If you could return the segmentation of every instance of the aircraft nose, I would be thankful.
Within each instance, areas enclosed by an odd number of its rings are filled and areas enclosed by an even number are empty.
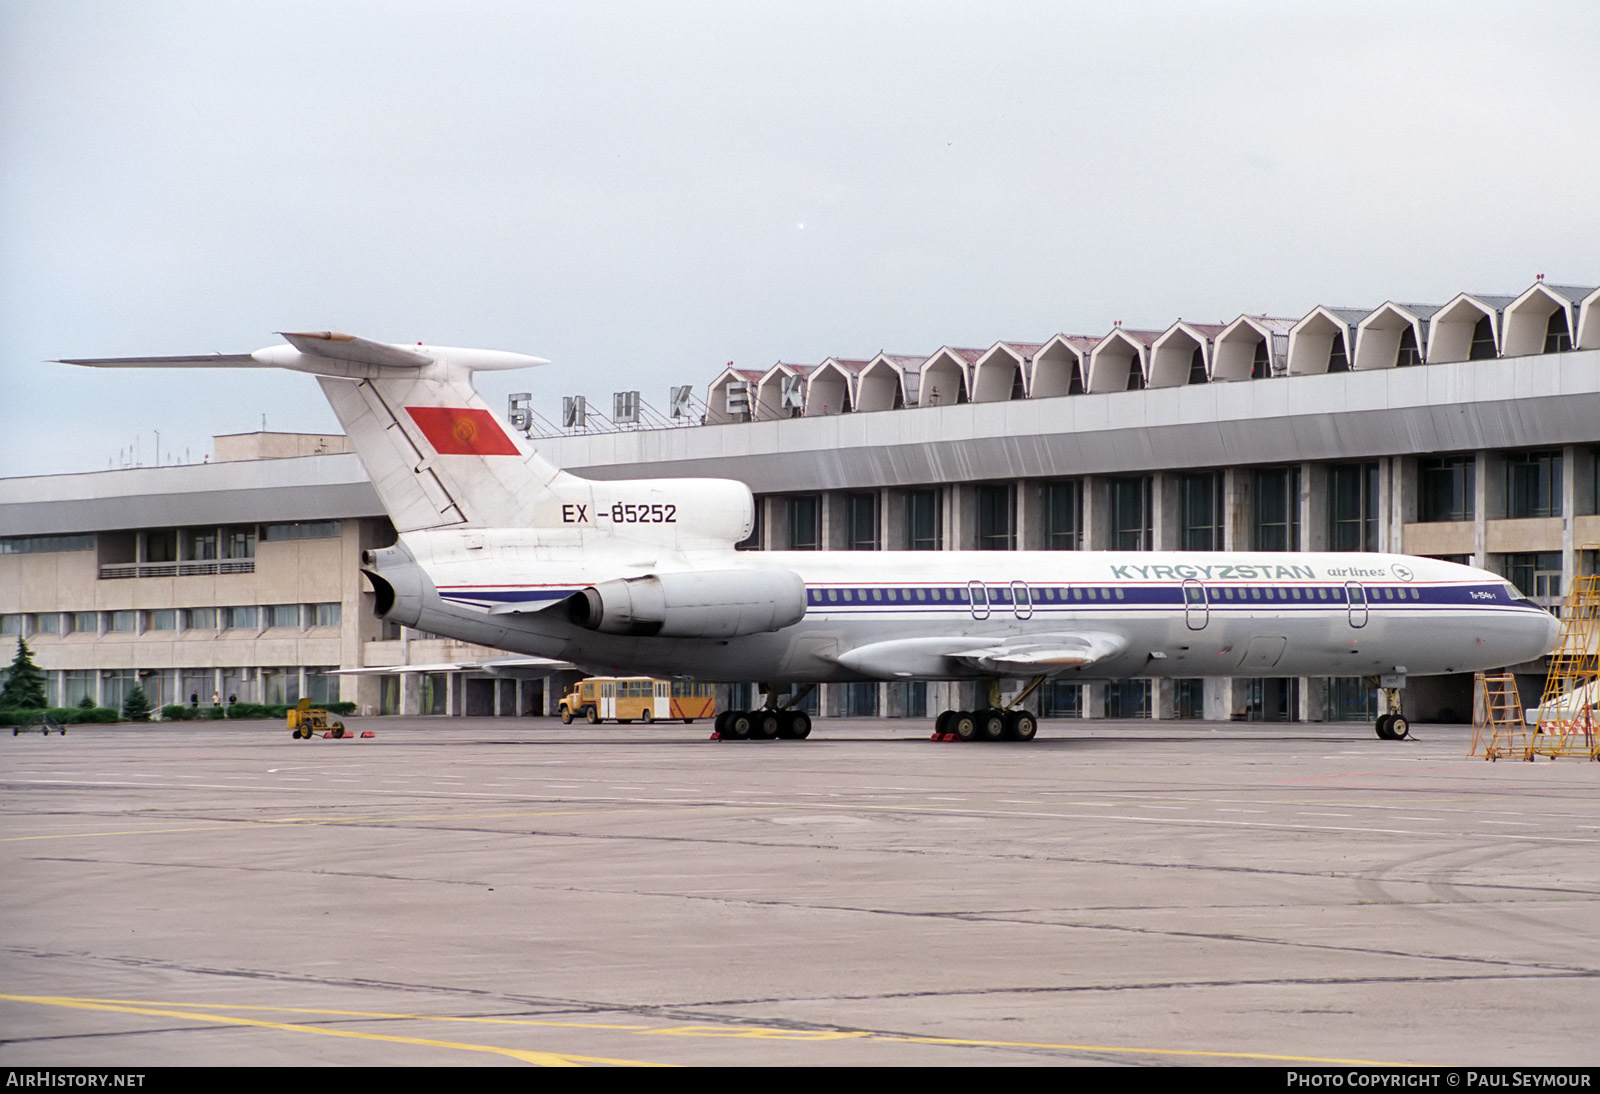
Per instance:
[[[1531,652],[1525,660],[1533,660],[1551,652],[1555,647],[1559,639],[1560,625],[1558,618],[1550,612],[1529,610],[1520,629],[1521,634],[1527,638]]]

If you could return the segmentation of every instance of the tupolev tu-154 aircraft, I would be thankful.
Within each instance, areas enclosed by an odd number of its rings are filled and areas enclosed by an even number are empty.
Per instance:
[[[723,712],[716,727],[725,738],[805,738],[812,724],[783,689],[829,681],[925,679],[986,681],[987,707],[939,714],[936,728],[964,740],[1033,739],[1038,723],[1020,704],[1042,681],[1254,675],[1367,676],[1391,691],[1375,729],[1386,740],[1407,735],[1398,695],[1406,676],[1469,672],[1529,661],[1555,645],[1557,621],[1497,574],[1449,562],[1380,553],[1019,552],[739,552],[734,548],[754,527],[754,497],[742,482],[710,479],[587,480],[562,471],[502,426],[471,385],[473,372],[544,365],[541,359],[511,352],[381,343],[338,332],[282,333],[286,343],[247,354],[70,360],[63,363],[109,367],[282,368],[314,374],[351,440],[399,535],[394,546],[364,553],[362,564],[383,617],[426,631],[600,672],[761,681],[766,695],[759,710]],[[1001,699],[1005,680],[1030,681],[1009,703]]]

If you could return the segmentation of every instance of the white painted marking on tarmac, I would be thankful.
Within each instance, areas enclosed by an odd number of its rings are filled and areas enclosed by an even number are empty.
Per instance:
[[[1495,825],[1526,826],[1537,826],[1536,822],[1518,821],[1492,820],[1483,820],[1481,823]]]
[[[778,815],[769,819],[773,823],[783,825],[809,825],[828,824],[854,826],[866,825],[871,822],[866,819],[849,815],[827,814]]]
[[[1305,816],[1317,816],[1324,817],[1347,818],[1353,814],[1330,812],[1319,812],[1301,811],[1296,815]]]

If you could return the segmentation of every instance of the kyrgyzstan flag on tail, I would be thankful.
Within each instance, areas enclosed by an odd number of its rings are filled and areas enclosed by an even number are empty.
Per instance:
[[[490,412],[481,408],[408,407],[407,411],[435,450],[442,455],[519,455],[519,451],[499,426]]]

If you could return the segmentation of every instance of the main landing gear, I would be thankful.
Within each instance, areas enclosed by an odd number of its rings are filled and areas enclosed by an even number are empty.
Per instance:
[[[1025,689],[1008,704],[1002,706],[1000,698],[1000,680],[987,680],[988,707],[973,711],[959,711],[947,710],[938,715],[935,722],[934,740],[985,741],[1030,741],[1036,736],[1038,726],[1036,716],[1018,706],[1045,680],[1044,675],[1033,679]]]
[[[811,717],[802,710],[793,709],[815,686],[810,685],[793,695],[784,706],[780,706],[773,685],[763,685],[763,707],[754,711],[723,711],[715,718],[713,739],[726,740],[768,740],[777,739],[800,740],[808,737],[812,728]]]

